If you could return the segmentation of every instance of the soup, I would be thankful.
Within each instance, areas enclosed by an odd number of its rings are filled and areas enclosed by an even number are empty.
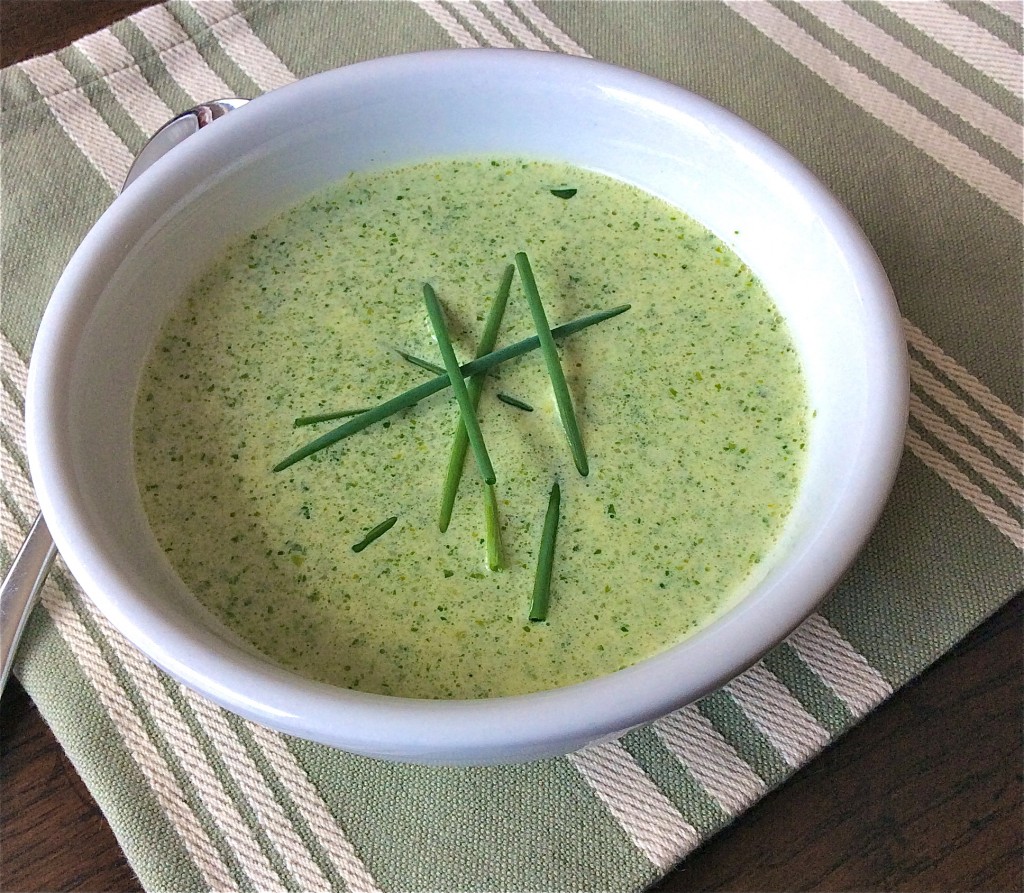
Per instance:
[[[614,179],[562,164],[503,158],[445,159],[352,175],[229,246],[215,266],[191,285],[160,337],[141,381],[135,425],[137,479],[153,532],[194,596],[259,652],[307,677],[367,691],[421,698],[475,698],[523,693],[566,685],[628,666],[677,643],[729,608],[757,580],[794,502],[801,479],[809,415],[800,362],[783,318],[755,276],[719,239],[674,207]],[[628,302],[629,310],[560,340],[559,354],[589,464],[585,477],[574,462],[541,351],[529,351],[488,371],[476,415],[494,470],[501,568],[489,566],[483,484],[470,450],[446,532],[439,529],[438,510],[459,409],[448,388],[278,472],[274,465],[336,422],[293,428],[295,418],[372,407],[435,376],[401,354],[442,362],[424,302],[424,282],[434,286],[460,361],[472,359],[504,272],[517,251],[528,255],[551,327]],[[556,482],[562,493],[546,620],[529,620],[549,493]],[[515,275],[498,333],[498,347],[536,334],[519,274]],[[392,526],[368,543],[365,535],[387,519]]]

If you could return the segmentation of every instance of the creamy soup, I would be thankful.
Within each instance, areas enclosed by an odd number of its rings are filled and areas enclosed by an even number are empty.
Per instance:
[[[565,165],[505,158],[449,159],[350,176],[228,247],[213,268],[192,285],[159,339],[141,383],[136,419],[137,476],[152,529],[185,583],[227,626],[275,661],[308,677],[367,691],[426,698],[478,698],[553,688],[617,670],[676,644],[731,606],[758,575],[784,524],[800,485],[809,414],[798,354],[779,311],[751,271],[722,242],[678,210],[628,185]],[[535,350],[489,371],[476,415],[495,470],[502,569],[490,570],[485,547],[484,487],[470,451],[447,532],[439,531],[438,508],[459,409],[449,388],[277,473],[272,470],[286,455],[340,422],[293,428],[296,417],[374,406],[432,377],[397,351],[442,363],[422,296],[425,281],[437,291],[460,361],[471,360],[504,270],[520,250],[528,254],[551,326],[627,302],[630,310],[561,340],[559,352],[590,466],[584,478],[574,464],[542,355]],[[529,621],[542,527],[553,482],[562,495],[546,620]],[[498,335],[498,347],[536,333],[517,273]],[[357,552],[368,531],[391,517],[393,526]]]

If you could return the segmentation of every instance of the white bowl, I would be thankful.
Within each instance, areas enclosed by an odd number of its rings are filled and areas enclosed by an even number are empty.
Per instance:
[[[160,160],[112,203],[73,256],[46,311],[32,357],[27,400],[28,457],[44,514],[65,562],[91,599],[119,631],[172,676],[238,714],[284,732],[371,756],[428,763],[470,764],[516,761],[560,754],[615,736],[701,697],[740,673],[797,626],[841,577],[877,521],[901,455],[909,389],[900,317],[883,270],[855,222],[811,174],[761,132],[706,100],[652,78],[597,62],[547,53],[498,50],[463,50],[414,54],[366,62],[313,77],[266,95],[201,131]],[[756,589],[716,621],[676,647],[623,671],[568,687],[524,696],[468,701],[413,700],[355,692],[309,681],[255,656],[201,609],[171,569],[148,527],[133,475],[132,415],[141,367],[169,310],[193,275],[212,262],[227,238],[250,231],[277,211],[354,169],[464,153],[518,154],[564,160],[629,181],[685,210],[729,244],[762,280],[791,327],[806,373],[813,418],[805,483],[766,575]]]

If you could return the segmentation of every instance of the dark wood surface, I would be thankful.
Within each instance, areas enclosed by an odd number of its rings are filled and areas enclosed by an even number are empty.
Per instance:
[[[947,656],[788,782],[702,848],[657,888],[660,893],[694,890],[761,891],[1019,891],[1024,889],[1022,742],[1024,599],[1018,597]],[[13,680],[0,701],[0,891],[134,891],[140,888],[107,823],[23,689]],[[0,0],[0,64],[5,65],[60,47],[150,3],[133,0]]]

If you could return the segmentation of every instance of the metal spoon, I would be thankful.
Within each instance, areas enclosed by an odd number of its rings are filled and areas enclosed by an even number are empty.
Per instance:
[[[29,615],[36,602],[57,550],[44,519],[40,513],[35,520],[0,589],[0,692],[4,690],[17,646]],[[241,98],[226,98],[203,103],[176,116],[159,129],[144,146],[130,168],[122,192],[158,159],[203,127],[249,101]]]

